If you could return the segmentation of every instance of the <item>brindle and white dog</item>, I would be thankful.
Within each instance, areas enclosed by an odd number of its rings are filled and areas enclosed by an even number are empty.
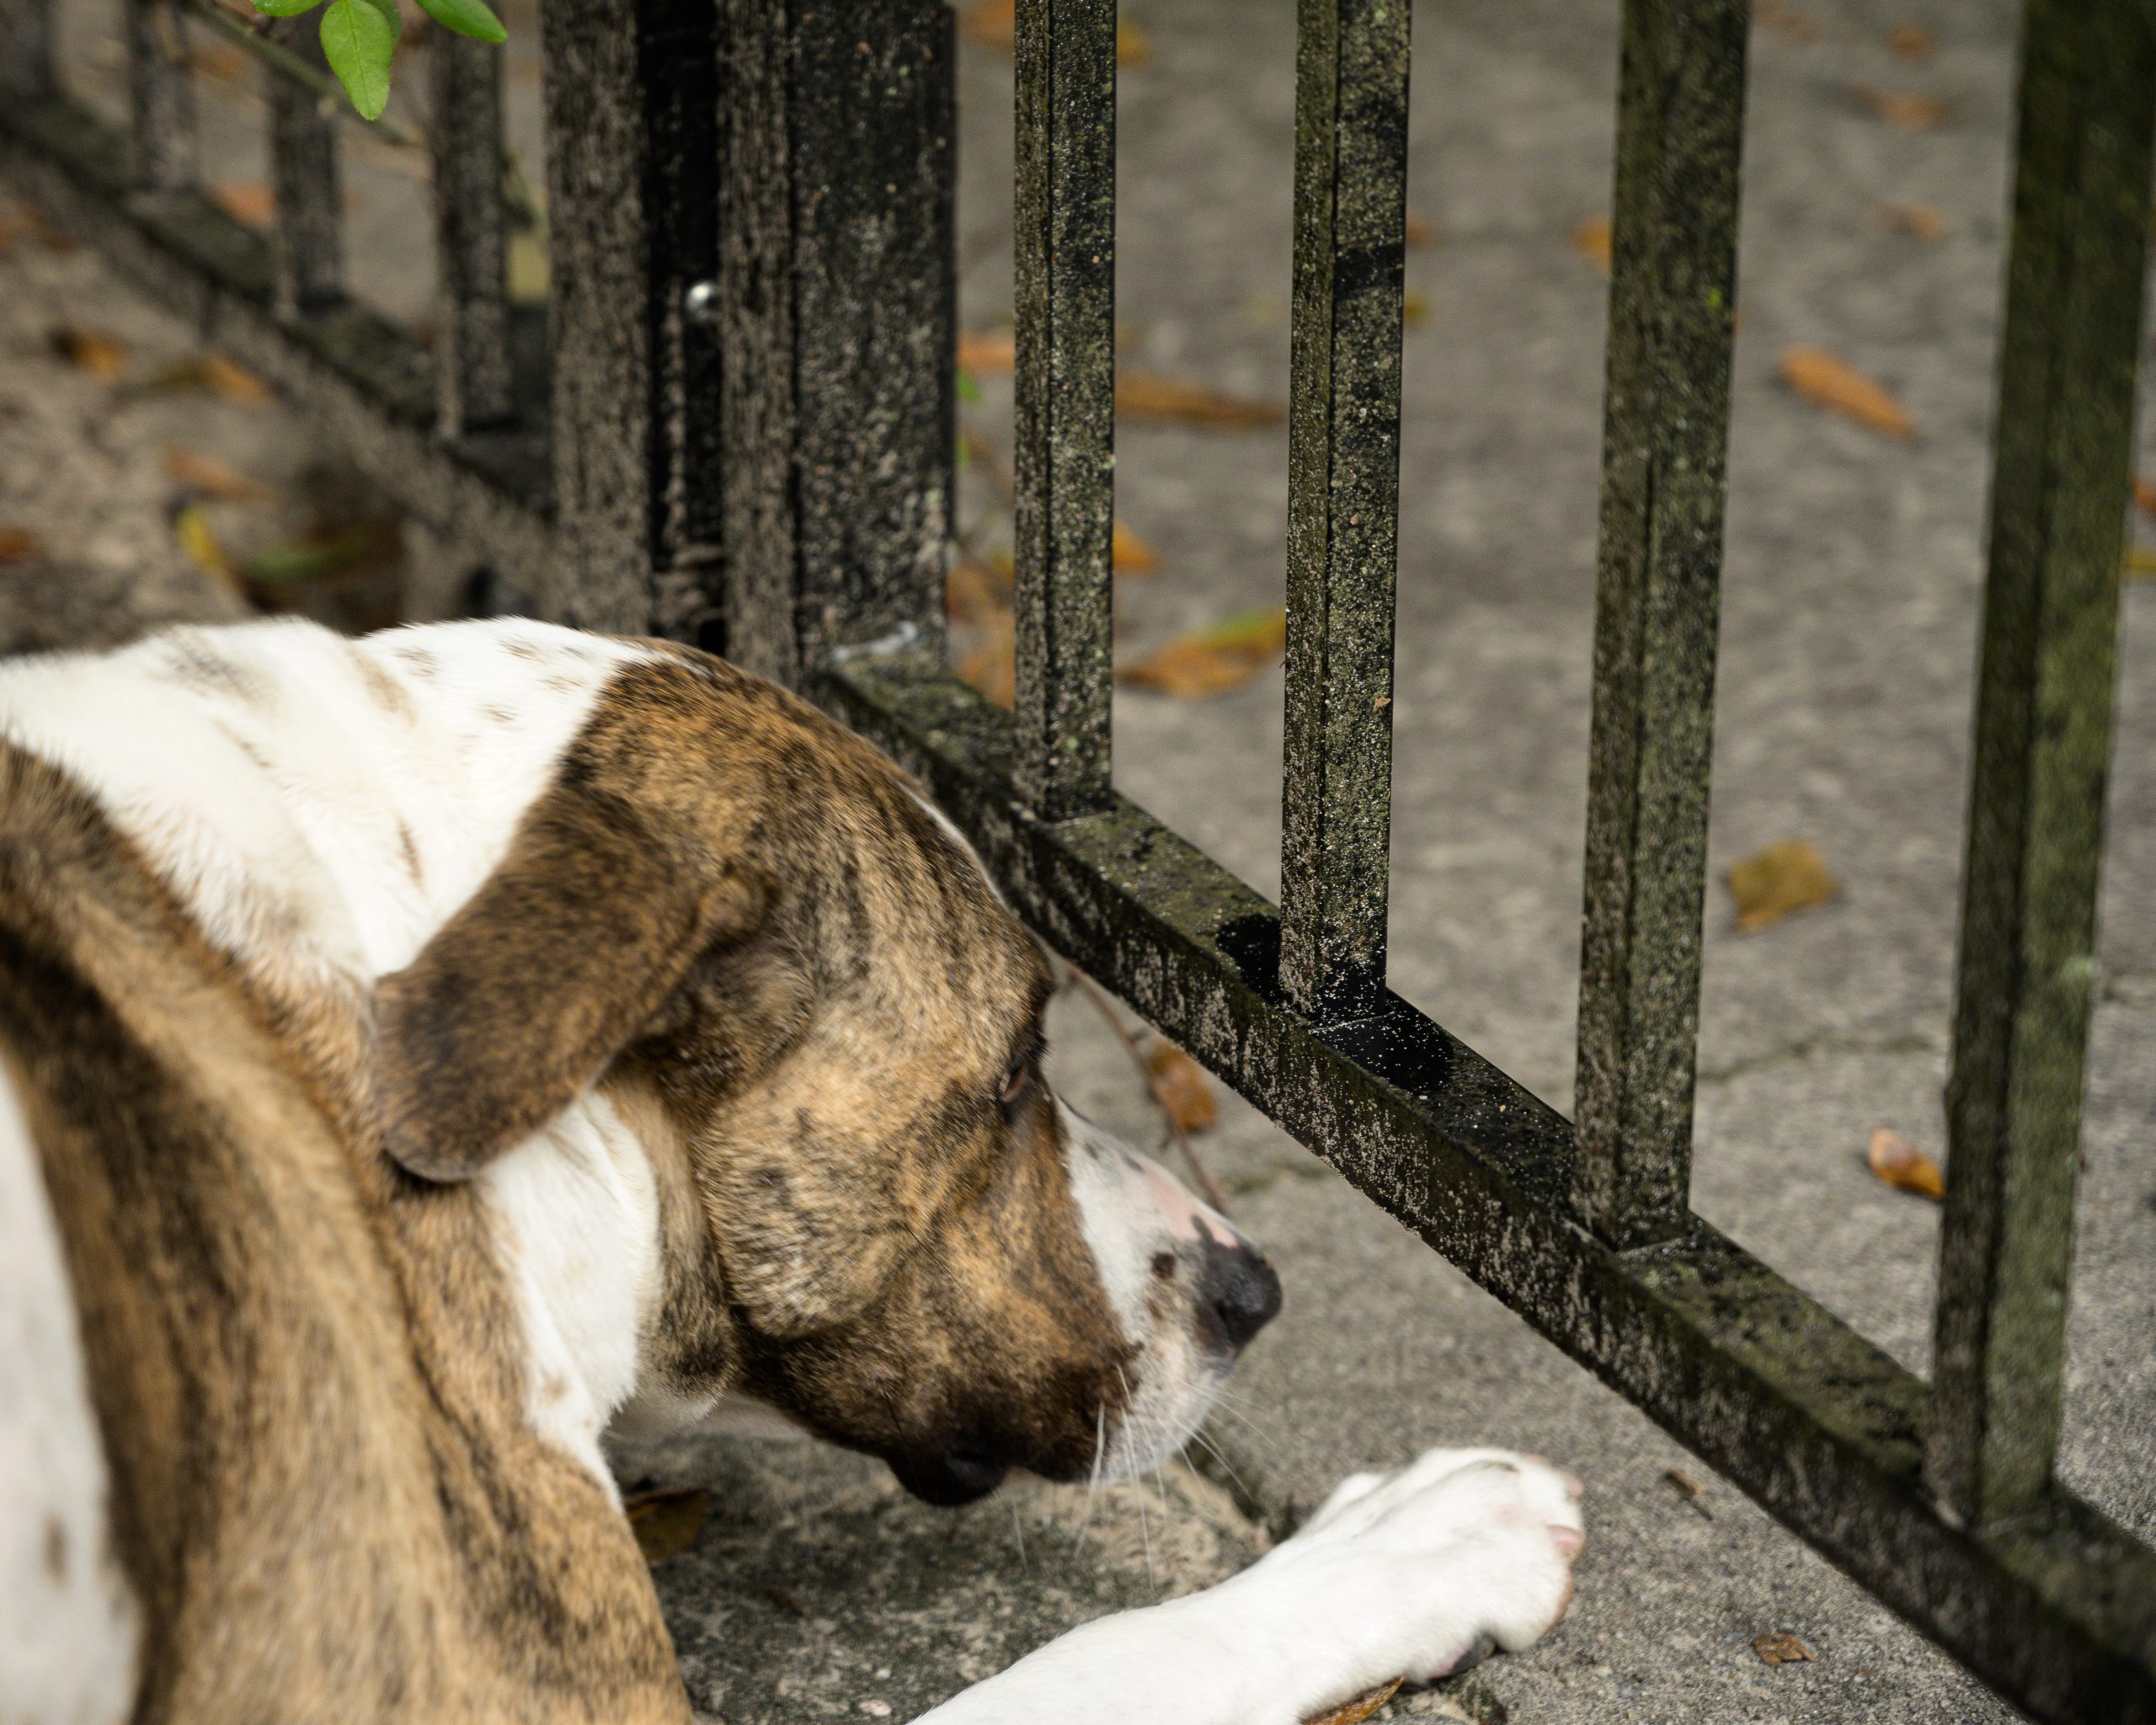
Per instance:
[[[1058,1105],[1039,1074],[1047,969],[963,843],[891,763],[801,702],[702,654],[511,620],[410,628],[355,642],[291,622],[168,633],[113,655],[22,660],[0,677],[0,1721],[28,1722],[678,1721],[690,1712],[655,1596],[600,1451],[610,1419],[697,1421],[724,1396],[752,1397],[825,1437],[878,1455],[920,1496],[961,1502],[1022,1466],[1056,1480],[1141,1471],[1192,1433],[1235,1353],[1278,1305],[1278,1284],[1246,1243],[1165,1174]],[[1304,1530],[1214,1590],[1087,1625],[935,1712],[936,1722],[1290,1722],[1394,1675],[1441,1672],[1482,1637],[1523,1646],[1562,1613],[1580,1535],[1576,1482],[1526,1457],[1454,1450],[1344,1486]]]

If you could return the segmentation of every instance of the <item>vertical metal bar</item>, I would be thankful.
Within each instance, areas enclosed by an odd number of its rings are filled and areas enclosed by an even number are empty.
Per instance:
[[[2051,1477],[2058,1432],[2085,1043],[2095,975],[2095,929],[2111,729],[2122,521],[2127,502],[2156,114],[2156,19],[2143,0],[2032,0],[2025,12],[2013,229],[2009,262],[1949,1108],[1951,1157],[1937,1296],[1935,1400],[1926,1462],[1940,1502],[1971,1521],[1998,1520],[2036,1505]]]
[[[334,115],[326,99],[264,67],[270,121],[274,223],[271,247],[275,301],[279,312],[289,317],[337,304],[344,297],[341,191]],[[307,62],[326,67],[315,18],[276,19],[270,27],[274,38]]]
[[[540,607],[550,617],[632,633],[695,622],[678,588],[699,589],[707,572],[683,565],[683,501],[710,480],[684,470],[696,427],[718,411],[708,393],[686,389],[680,357],[692,286],[708,277],[711,259],[684,249],[696,201],[718,198],[715,133],[690,113],[713,101],[718,20],[712,0],[552,0],[542,8],[550,240],[551,433],[556,515],[556,558],[542,585]]]
[[[723,368],[723,542],[728,553],[728,653],[739,663],[790,684],[803,685],[830,650],[871,644],[939,649],[953,455],[955,19],[945,0],[733,0],[725,46],[728,136],[718,304]]]
[[[1115,0],[1018,0],[1015,21],[1016,140],[1015,292],[1016,339],[1015,570],[1017,595],[1015,778],[1022,796],[1042,818],[1061,819],[1104,807],[1111,793],[1114,349]]]
[[[1623,27],[1609,309],[1578,1045],[1574,1204],[1579,1216],[1613,1245],[1636,1246],[1677,1231],[1688,1210],[1715,666],[1722,539],[1748,0],[1626,0]]]
[[[0,94],[15,101],[38,101],[50,95],[55,88],[52,0],[0,0]]]
[[[1384,983],[1389,864],[1394,613],[1396,590],[1410,8],[1395,0],[1301,0],[1299,28],[1291,374],[1281,980],[1289,1001],[1314,1018],[1353,1018],[1375,1012]]]
[[[429,41],[433,93],[430,136],[438,275],[435,363],[439,431],[448,439],[504,422],[512,415],[511,378],[506,291],[507,215],[504,195],[503,53],[498,46],[438,29]]]
[[[125,36],[131,88],[130,174],[137,191],[160,195],[184,189],[194,184],[195,158],[195,109],[183,17],[170,0],[125,0]]]

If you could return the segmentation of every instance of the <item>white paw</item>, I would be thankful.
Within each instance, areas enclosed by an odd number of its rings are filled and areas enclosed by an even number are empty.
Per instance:
[[[1263,1586],[1278,1621],[1299,1625],[1312,1662],[1325,1662],[1323,1688],[1340,1699],[1397,1675],[1420,1678],[1444,1674],[1485,1637],[1513,1650],[1531,1644],[1562,1616],[1572,1594],[1572,1562],[1583,1542],[1578,1482],[1538,1459],[1495,1450],[1433,1450],[1392,1476],[1358,1475],[1343,1482],[1303,1530],[1257,1565],[1249,1579]]]

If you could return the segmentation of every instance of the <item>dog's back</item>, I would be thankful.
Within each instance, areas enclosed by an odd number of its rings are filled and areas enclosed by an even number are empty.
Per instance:
[[[680,1692],[632,1540],[590,1537],[619,1519],[588,1513],[602,1486],[529,1432],[513,1311],[474,1196],[407,1188],[357,1136],[366,1017],[356,1002],[324,1000],[307,1023],[259,993],[208,945],[85,792],[46,763],[0,747],[0,1327],[5,1459],[0,1492],[0,1693],[36,1721],[591,1717],[678,1717]]]

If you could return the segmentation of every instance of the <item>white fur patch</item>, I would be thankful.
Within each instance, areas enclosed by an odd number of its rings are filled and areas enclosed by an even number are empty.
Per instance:
[[[490,874],[620,666],[652,659],[651,649],[525,619],[501,618],[391,630],[355,641],[300,620],[166,632],[111,656],[57,655],[0,666],[0,734],[82,782],[189,908],[208,937],[248,969],[286,989],[371,982],[404,966]],[[633,1382],[638,1332],[657,1286],[657,1211],[648,1160],[605,1099],[589,1096],[480,1177],[498,1215],[526,1327],[534,1425],[610,1483],[596,1446],[600,1427]]]
[[[86,1367],[57,1229],[13,1081],[0,1069],[0,1717],[48,1725],[104,1725],[126,1718],[132,1709],[139,1638],[137,1605],[111,1554],[108,1529],[108,1477],[102,1438],[89,1399]]]
[[[613,1487],[599,1446],[606,1422],[637,1386],[640,1339],[659,1298],[659,1210],[654,1175],[644,1149],[606,1097],[591,1091],[548,1127],[499,1158],[477,1177],[504,1230],[526,1336],[529,1405],[534,1426]]]
[[[0,667],[0,733],[77,778],[142,851],[215,943],[288,983],[333,975],[364,982],[402,968],[489,873],[619,665],[650,656],[648,649],[520,619],[493,619],[389,631],[355,642],[300,620],[164,632],[115,654],[40,657]]]
[[[1139,1350],[1129,1370],[1130,1394],[1101,1462],[1101,1477],[1112,1481],[1140,1475],[1179,1449],[1199,1426],[1225,1373],[1198,1347],[1187,1318],[1188,1298],[1182,1290],[1162,1303],[1152,1265],[1156,1255],[1200,1240],[1201,1231],[1228,1246],[1241,1240],[1226,1222],[1198,1200],[1159,1164],[1129,1148],[1058,1101],[1066,1137],[1065,1163],[1085,1237],[1125,1339]]]
[[[1483,1637],[1514,1649],[1539,1639],[1565,1610],[1582,1524],[1574,1483],[1544,1464],[1497,1450],[1433,1450],[1391,1477],[1359,1476],[1348,1482],[1304,1529],[1242,1573],[1209,1590],[1088,1623],[926,1715],[919,1725],[990,1725],[1016,1719],[1038,1725],[1291,1725],[1397,1676],[1422,1678],[1447,1672]]]

